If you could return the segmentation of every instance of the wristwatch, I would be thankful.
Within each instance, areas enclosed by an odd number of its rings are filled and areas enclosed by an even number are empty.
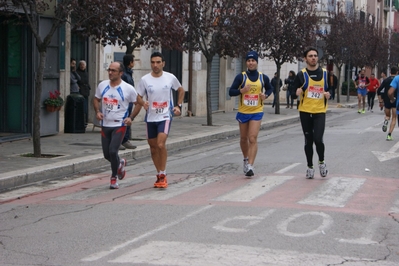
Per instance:
[[[180,113],[182,109],[182,104],[178,104],[179,109],[180,107]]]

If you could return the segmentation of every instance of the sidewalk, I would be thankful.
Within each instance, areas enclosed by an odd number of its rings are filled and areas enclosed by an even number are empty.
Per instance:
[[[42,154],[61,155],[53,158],[40,158],[24,157],[19,155],[33,153],[33,143],[31,139],[0,143],[0,192],[9,189],[39,181],[66,176],[79,173],[83,174],[92,169],[108,166],[109,162],[103,158],[100,137],[100,128],[89,124],[85,133],[70,134],[61,132],[56,135],[41,138],[41,148]],[[213,126],[206,126],[207,122],[206,116],[202,117],[175,117],[172,123],[171,130],[167,142],[168,151],[179,149],[208,142],[215,139],[221,139],[231,136],[239,135],[238,123],[235,119],[236,111],[232,112],[219,112],[212,115]],[[294,123],[300,123],[297,109],[286,109],[284,104],[280,104],[280,114],[276,114],[270,103],[265,105],[261,130],[273,127]],[[132,151],[128,149],[119,151],[119,156],[130,159],[150,156],[150,151],[146,139],[144,122],[134,122],[132,126],[132,143],[138,147]],[[338,104],[334,101],[329,103],[329,111],[338,108],[352,107],[357,105],[356,97],[351,98],[349,104],[341,99],[342,104]]]

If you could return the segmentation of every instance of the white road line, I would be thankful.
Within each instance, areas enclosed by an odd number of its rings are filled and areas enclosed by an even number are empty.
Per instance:
[[[182,194],[187,192],[191,190],[208,184],[213,183],[221,179],[223,176],[209,176],[207,177],[201,177],[189,178],[183,181],[173,184],[174,185],[169,184],[167,191],[160,189],[154,189],[149,191],[145,191],[145,194],[137,196],[132,197],[131,199],[136,200],[166,200]]]
[[[364,183],[366,179],[360,178],[353,178],[335,177],[330,179],[314,192],[310,194],[307,198],[298,202],[300,204],[320,206],[340,207],[344,207],[346,203],[349,199]]]
[[[164,225],[157,228],[130,240],[126,242],[113,247],[109,250],[107,251],[103,251],[90,255],[87,257],[82,259],[81,261],[95,261],[100,259],[113,253],[114,252],[126,247],[127,246],[133,243],[148,237],[168,228],[176,225],[192,217],[213,207],[214,206],[208,205],[188,214],[180,219],[174,221]]]
[[[322,233],[328,229],[333,224],[333,220],[331,216],[325,213],[321,212],[302,212],[290,216],[290,217],[277,225],[277,228],[280,233],[287,236],[296,237],[307,237],[316,235]],[[288,228],[289,228],[289,224],[293,222],[298,218],[302,217],[303,216],[318,216],[322,218],[323,220],[320,226],[311,231],[304,233],[290,232]]]
[[[215,199],[217,201],[223,201],[244,202],[249,202],[258,197],[262,195],[276,187],[293,178],[293,176],[264,176],[257,179],[255,179],[246,185],[226,194],[223,195]]]
[[[380,222],[380,218],[373,218],[370,223],[365,230],[362,230],[363,236],[357,239],[336,239],[340,242],[345,243],[355,244],[366,245],[375,245],[380,244],[376,241],[373,241],[372,238],[374,234],[377,229]]]
[[[50,199],[53,200],[62,200],[66,201],[71,200],[77,201],[80,200],[86,200],[91,198],[95,198],[100,196],[109,194],[113,192],[113,191],[109,189],[109,185],[107,184],[103,184],[105,185],[98,186],[94,186],[84,190],[73,193],[71,193]],[[120,185],[120,189],[123,189],[123,187],[132,186],[139,183],[143,182],[149,179],[151,177],[149,176],[142,176],[138,178],[130,178],[126,177],[124,180],[119,182]]]
[[[204,243],[154,241],[148,243],[121,256],[107,262],[112,263],[117,263],[155,265],[196,266],[213,265],[228,266],[243,265],[248,266],[271,265],[281,266],[290,265],[302,266],[317,265],[340,265],[350,261],[354,263],[350,265],[366,265],[368,261],[375,264],[375,259],[348,257],[344,257],[337,255],[330,255],[283,250],[272,249],[238,245],[227,245]],[[392,266],[397,265],[397,263],[379,260],[378,266]]]
[[[302,163],[295,163],[293,164],[288,166],[274,173],[279,174],[283,174],[292,169],[301,164]]]
[[[389,212],[392,213],[399,213],[399,200],[396,200],[394,204],[395,205],[391,207]]]

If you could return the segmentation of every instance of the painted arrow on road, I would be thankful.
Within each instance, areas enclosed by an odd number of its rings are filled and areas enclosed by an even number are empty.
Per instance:
[[[381,162],[393,159],[399,157],[399,153],[396,153],[396,152],[399,148],[399,142],[398,142],[386,152],[374,151],[371,152],[379,159],[380,163]]]

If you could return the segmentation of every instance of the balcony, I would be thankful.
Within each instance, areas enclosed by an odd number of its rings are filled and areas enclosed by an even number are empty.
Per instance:
[[[399,0],[392,0],[392,11],[395,12],[399,10]],[[384,10],[388,12],[389,12],[390,8],[390,0],[384,0]]]

